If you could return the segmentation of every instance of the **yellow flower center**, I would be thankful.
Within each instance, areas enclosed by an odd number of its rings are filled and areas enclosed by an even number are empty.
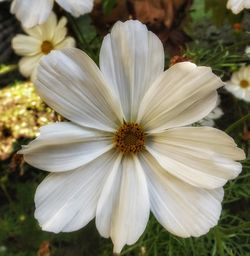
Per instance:
[[[117,131],[115,134],[114,139],[115,145],[116,143],[116,148],[122,152],[123,153],[137,153],[143,150],[144,149],[145,139],[145,135],[143,130],[141,126],[135,123],[124,123]]]
[[[240,84],[241,88],[246,88],[250,86],[249,81],[243,79],[243,80],[240,81]]]
[[[41,50],[44,54],[48,54],[52,51],[50,50],[53,50],[54,47],[53,44],[49,41],[44,41],[41,46]]]

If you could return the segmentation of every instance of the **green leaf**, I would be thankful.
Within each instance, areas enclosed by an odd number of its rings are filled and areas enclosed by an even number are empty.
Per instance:
[[[116,0],[103,0],[102,3],[103,12],[106,14],[110,12],[114,7],[116,3]]]

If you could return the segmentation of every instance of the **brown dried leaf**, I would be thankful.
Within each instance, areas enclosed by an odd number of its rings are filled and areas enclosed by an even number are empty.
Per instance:
[[[147,25],[148,29],[157,34],[163,43],[165,47],[169,50],[171,54],[178,54],[185,44],[189,39],[187,35],[182,30],[182,26],[187,16],[190,7],[192,3],[192,0],[122,0],[118,1],[114,9],[108,14],[104,14],[102,10],[101,0],[96,0],[94,9],[92,13],[92,18],[94,24],[102,35],[106,34],[114,23],[119,20],[124,21],[128,19],[137,19]]]
[[[174,56],[170,59],[170,66],[172,66],[180,62],[191,61],[190,59],[184,56],[183,56],[176,55]]]
[[[40,246],[39,249],[38,253],[36,254],[39,256],[51,256],[50,242],[48,241],[43,241]]]
[[[101,35],[103,35],[107,34],[109,30],[115,22],[119,20],[124,21],[129,20],[130,16],[127,6],[127,1],[125,0],[118,0],[115,6],[110,13],[106,14],[105,15],[102,9],[102,5],[101,0],[95,0],[95,3],[94,8],[91,14],[92,19],[94,24],[98,30]]]

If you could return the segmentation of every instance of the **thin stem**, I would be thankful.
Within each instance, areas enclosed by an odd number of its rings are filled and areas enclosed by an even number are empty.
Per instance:
[[[229,134],[230,133],[234,131],[236,129],[246,121],[249,119],[250,119],[250,113],[244,116],[243,117],[232,124],[224,131]]]
[[[90,45],[85,38],[81,32],[77,23],[74,18],[71,15],[67,14],[68,20],[69,20],[76,35],[79,44],[81,49],[86,51],[90,56],[91,54],[92,60],[93,58],[96,62],[96,55],[91,48]]]
[[[0,75],[2,75],[13,71],[18,68],[18,65],[14,64],[6,66],[5,65],[1,66],[0,67]]]
[[[0,185],[3,192],[10,204],[12,204],[13,203],[12,199],[5,186],[3,185],[5,184],[2,184]]]
[[[220,232],[218,228],[216,228],[215,231],[215,238],[218,251],[218,255],[223,256],[224,256],[224,251],[222,241]]]

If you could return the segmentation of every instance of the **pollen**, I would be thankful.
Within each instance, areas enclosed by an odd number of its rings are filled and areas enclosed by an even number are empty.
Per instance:
[[[124,123],[117,131],[115,134],[114,139],[115,145],[116,143],[116,148],[122,152],[123,153],[137,153],[143,150],[144,149],[145,139],[145,135],[143,130],[141,126],[136,123]]]
[[[243,80],[240,81],[240,84],[241,88],[246,88],[250,86],[250,85],[249,81],[243,79]]]
[[[50,41],[43,41],[43,43],[41,45],[41,50],[44,54],[48,54],[52,51],[50,50],[53,50],[54,46],[53,45]]]

